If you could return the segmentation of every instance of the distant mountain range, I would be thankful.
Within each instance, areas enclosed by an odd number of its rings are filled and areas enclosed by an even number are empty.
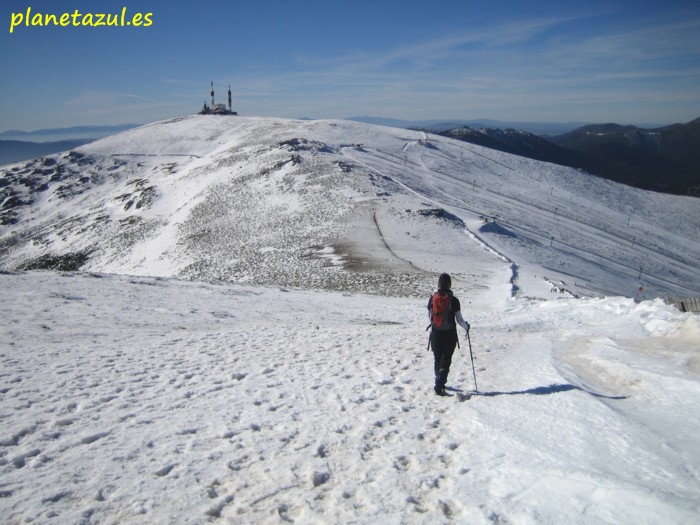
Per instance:
[[[8,130],[0,133],[0,165],[19,162],[72,149],[95,140],[139,126],[141,124],[120,124],[122,125],[98,126],[78,126],[63,128],[55,128],[41,129],[32,131]]]
[[[0,165],[15,163],[40,157],[63,151],[71,150],[79,146],[93,141],[95,139],[74,139],[49,142],[37,142],[10,140],[0,140]]]
[[[0,133],[0,139],[26,140],[41,139],[48,136],[58,136],[71,139],[78,138],[99,138],[133,128],[142,124],[118,124],[120,125],[98,126],[77,126],[62,128],[49,128],[30,131],[12,130],[8,130]]]
[[[700,197],[700,118],[685,124],[676,124],[659,128],[649,129],[613,124],[586,125],[564,134],[546,138],[522,130],[485,128],[475,129],[465,126],[437,132],[437,134],[450,137],[525,157],[580,169],[604,178],[647,190]]]
[[[566,122],[562,123],[540,122],[502,121],[488,119],[460,120],[427,120],[413,121],[365,116],[348,118],[347,120],[391,127],[426,130],[433,132],[441,132],[461,127],[515,129],[526,131],[540,136],[560,135],[588,124],[583,122]]]

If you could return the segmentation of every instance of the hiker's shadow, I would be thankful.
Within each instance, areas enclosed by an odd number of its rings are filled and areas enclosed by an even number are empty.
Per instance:
[[[503,392],[498,391],[490,392],[479,392],[478,395],[484,397],[493,397],[503,395],[547,395],[577,390],[587,393],[596,397],[613,400],[618,400],[627,399],[627,396],[610,396],[592,392],[577,386],[569,384],[550,384],[552,385],[531,388],[526,390]]]

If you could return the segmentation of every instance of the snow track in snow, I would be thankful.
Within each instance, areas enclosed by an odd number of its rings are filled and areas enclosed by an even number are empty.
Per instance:
[[[700,398],[697,360],[694,354],[700,335],[699,319],[656,302],[636,305],[629,299],[534,301],[494,299],[482,304],[462,303],[472,327],[471,338],[480,395],[463,400],[474,387],[467,340],[455,354],[449,382],[451,397],[439,398],[432,393],[432,356],[426,350],[425,303],[412,299],[186,282],[155,278],[43,273],[0,273],[5,300],[0,306],[1,371],[0,514],[11,521],[112,522],[199,522],[215,519],[251,523],[303,522],[422,523],[450,520],[464,523],[515,522],[691,522],[697,511],[700,476],[694,461],[700,446],[695,410]]]

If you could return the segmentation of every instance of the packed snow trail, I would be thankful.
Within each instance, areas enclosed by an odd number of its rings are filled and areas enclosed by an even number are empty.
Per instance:
[[[699,319],[656,302],[637,305],[628,299],[531,301],[481,297],[477,304],[462,296],[465,315],[469,320],[480,396],[439,398],[432,393],[432,356],[426,350],[426,312],[423,300],[92,274],[2,273],[1,352],[0,514],[9,522],[116,523],[280,523],[432,523],[451,520],[458,523],[691,523],[698,514],[700,427],[694,412],[700,401],[697,348],[700,340]],[[462,341],[448,383],[454,393],[474,388],[466,340]]]

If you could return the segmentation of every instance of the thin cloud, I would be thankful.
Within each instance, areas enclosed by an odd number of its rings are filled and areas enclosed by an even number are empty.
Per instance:
[[[130,93],[101,91],[85,91],[75,98],[67,100],[65,104],[69,106],[97,107],[102,106],[130,106],[146,104],[150,104],[154,101],[144,97]]]
[[[320,59],[308,56],[298,57],[295,65],[311,71],[324,70],[336,73],[358,73],[383,70],[397,64],[415,64],[428,65],[441,63],[450,57],[459,57],[475,53],[517,48],[529,42],[538,35],[564,22],[570,22],[571,18],[553,18],[545,20],[537,20],[507,23],[500,26],[472,28],[461,33],[418,43],[412,43],[386,50],[359,51],[329,59]]]
[[[182,108],[172,101],[166,100],[155,100],[130,93],[105,91],[85,91],[75,98],[67,100],[60,106],[55,107],[49,114],[56,117],[67,116],[73,116],[76,120],[85,121],[99,117],[109,123],[136,122],[145,122],[162,118],[174,112],[179,113]]]

